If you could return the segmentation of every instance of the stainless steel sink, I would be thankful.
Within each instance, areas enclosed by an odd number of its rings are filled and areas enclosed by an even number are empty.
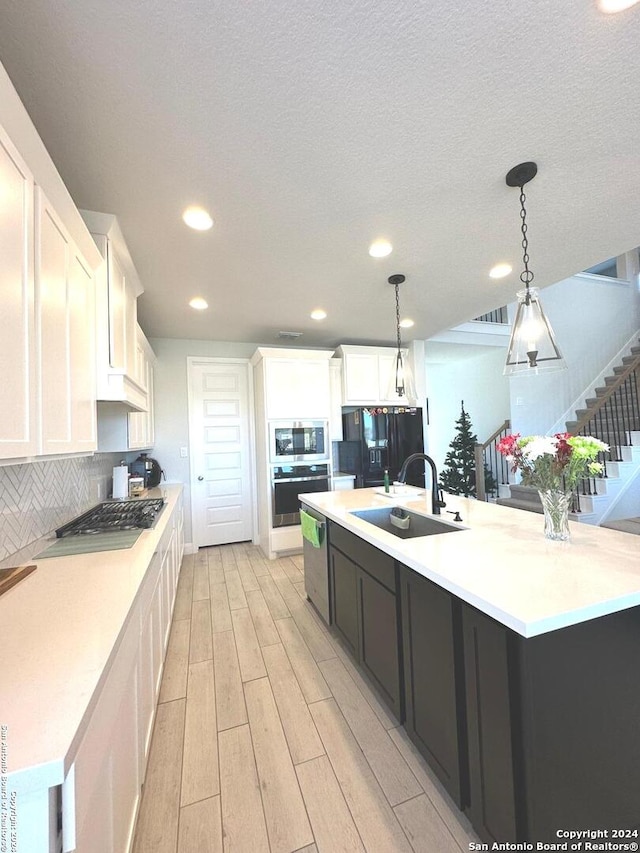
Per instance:
[[[394,525],[390,519],[391,509],[386,507],[378,508],[349,512],[353,515],[379,528],[400,538],[406,539],[459,531],[465,529],[443,521],[421,515],[404,509],[406,523],[407,516],[410,524],[404,529]]]

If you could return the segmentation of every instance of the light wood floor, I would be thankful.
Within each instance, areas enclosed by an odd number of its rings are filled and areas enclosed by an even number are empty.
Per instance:
[[[134,853],[268,853],[366,851],[373,853],[461,853],[478,839],[411,744],[404,731],[378,699],[305,598],[301,556],[268,561],[250,543],[209,548],[184,558],[134,845]]]

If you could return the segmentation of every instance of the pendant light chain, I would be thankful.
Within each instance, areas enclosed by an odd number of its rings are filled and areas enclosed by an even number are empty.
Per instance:
[[[529,263],[528,244],[526,216],[526,211],[525,204],[526,198],[523,184],[520,188],[520,198],[521,210],[520,215],[522,220],[521,225],[523,256],[524,269],[520,276],[521,281],[523,282],[528,290],[530,285],[534,278],[533,272],[529,270],[528,263]]]
[[[396,315],[396,321],[397,341],[397,345],[398,353],[400,353],[401,349],[400,319],[399,294],[399,286],[397,282],[395,285]]]
[[[395,360],[395,368],[390,378],[389,399],[392,399],[397,394],[399,398],[405,397],[411,401],[415,401],[417,397],[414,386],[409,367],[405,363],[402,353],[402,348],[400,318],[399,289],[399,285],[405,281],[405,276],[402,274],[396,274],[389,277],[387,281],[394,286],[395,292],[396,320],[396,336],[397,350]]]

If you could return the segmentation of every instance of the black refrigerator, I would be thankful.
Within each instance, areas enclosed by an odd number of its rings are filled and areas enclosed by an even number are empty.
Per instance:
[[[396,479],[403,461],[412,453],[424,451],[422,413],[421,408],[385,407],[374,407],[343,410],[343,441],[338,443],[339,468],[341,472],[355,474],[355,487],[360,488],[384,485],[384,470],[388,469],[391,483]],[[406,482],[421,488],[425,487],[424,461],[416,461],[408,469]]]

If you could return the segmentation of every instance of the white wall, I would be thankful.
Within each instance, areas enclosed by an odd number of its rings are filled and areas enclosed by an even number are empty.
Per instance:
[[[640,474],[636,473],[634,478],[615,504],[606,515],[604,521],[612,521],[631,518],[636,518],[640,516]]]
[[[190,459],[180,457],[180,447],[189,447],[187,357],[192,356],[243,358],[249,359],[259,344],[156,338],[151,338],[150,343],[157,357],[154,375],[155,407],[155,425],[156,441],[152,455],[157,458],[165,472],[168,481],[184,483],[185,529],[185,542],[192,543],[191,521]]]
[[[557,421],[575,402],[594,379],[630,338],[640,330],[640,296],[636,276],[632,283],[600,277],[578,275],[541,290],[541,302],[554,331],[558,345],[567,363],[567,370],[547,375],[510,378],[512,407],[511,418],[514,431],[524,434],[544,434],[550,431]]]
[[[503,347],[492,347],[469,358],[460,358],[434,363],[429,360],[429,342],[426,346],[426,378],[429,407],[429,425],[427,429],[427,451],[434,459],[438,472],[442,471],[449,446],[456,434],[456,421],[460,416],[461,401],[464,400],[465,411],[469,412],[473,430],[481,442],[487,439],[510,415],[509,381],[502,374],[506,353]]]

